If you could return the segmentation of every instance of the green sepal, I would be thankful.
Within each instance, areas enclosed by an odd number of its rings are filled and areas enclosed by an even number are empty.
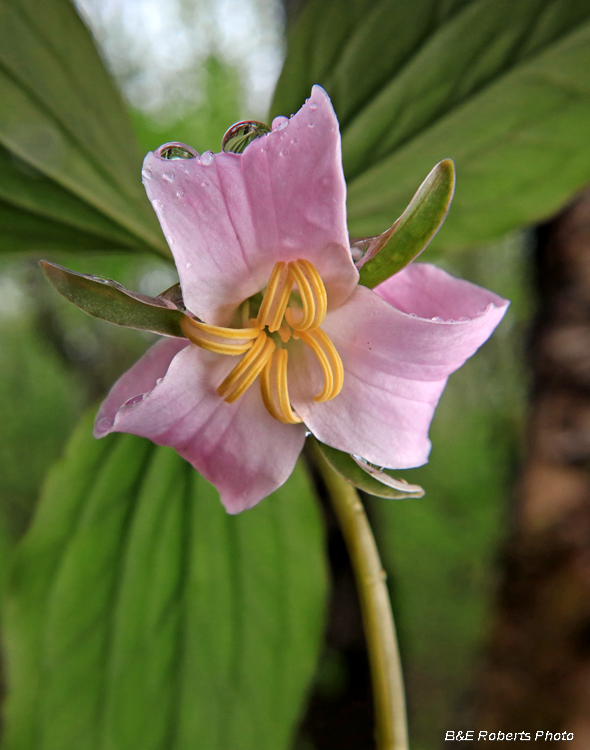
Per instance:
[[[454,162],[450,159],[445,159],[437,164],[428,175],[415,194],[407,208],[390,229],[372,240],[368,245],[365,255],[357,265],[360,270],[360,284],[373,288],[392,276],[407,265],[425,249],[436,234],[446,218],[453,197],[455,186],[455,171]]]
[[[346,453],[333,448],[312,437],[317,444],[323,455],[335,471],[339,473],[343,478],[362,491],[375,496],[392,499],[417,498],[424,497],[425,491],[420,486],[409,484],[403,480],[393,476],[391,470],[383,469],[378,469],[362,459],[354,457]]]
[[[158,297],[152,297],[129,291],[113,280],[74,272],[59,265],[42,260],[40,264],[48,281],[56,291],[89,315],[123,326],[150,331],[167,336],[184,337],[179,324],[185,314],[178,307],[178,295],[171,301],[173,291],[177,294],[177,284]]]

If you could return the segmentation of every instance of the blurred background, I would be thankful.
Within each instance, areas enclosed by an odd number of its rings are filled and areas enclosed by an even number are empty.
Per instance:
[[[568,289],[590,272],[590,244],[580,251],[578,266],[559,277],[570,256],[555,261],[572,231],[564,228],[587,172],[568,184],[535,223],[513,221],[507,233],[497,229],[492,239],[436,243],[421,257],[513,301],[502,324],[478,354],[450,379],[431,428],[433,449],[429,465],[403,474],[427,489],[424,499],[397,502],[366,498],[391,588],[407,687],[412,749],[431,750],[444,746],[447,729],[538,729],[590,732],[590,683],[584,682],[590,630],[586,567],[590,544],[582,528],[587,508],[590,421],[575,422],[586,406],[551,404],[549,422],[564,434],[574,422],[566,452],[557,453],[551,431],[535,443],[535,428],[548,430],[533,419],[543,404],[543,388],[568,381],[572,356],[577,368],[567,391],[587,399],[590,298],[579,292],[577,310],[564,309]],[[304,3],[284,4],[279,0],[77,0],[77,10],[91,30],[100,54],[123,94],[142,154],[168,141],[184,141],[200,151],[218,149],[223,132],[238,119],[266,119],[287,50],[287,30],[295,27]],[[4,577],[12,551],[31,523],[42,482],[81,417],[157,337],[109,325],[82,314],[53,292],[40,273],[35,251],[15,252],[12,246],[0,255],[0,530]],[[324,507],[331,568],[331,588],[322,650],[291,750],[363,750],[373,747],[370,684],[352,575],[329,509]],[[147,294],[157,294],[178,280],[171,265],[153,255],[93,249],[79,255],[54,249],[49,258],[80,272],[100,274]],[[541,463],[575,468],[575,477],[533,474],[531,456]],[[538,20],[560,25],[559,3],[539,3],[531,18]],[[559,315],[576,319],[567,345],[554,336]],[[578,3],[571,34],[588,22],[589,3]],[[524,22],[511,44],[535,51]],[[574,709],[570,697],[583,689],[589,698]],[[555,492],[536,507],[540,486]],[[364,65],[379,67],[367,45]],[[494,192],[481,198],[493,210]],[[399,0],[409,18],[417,11]],[[552,215],[559,209],[565,212],[556,223]],[[543,621],[541,636],[533,627]]]

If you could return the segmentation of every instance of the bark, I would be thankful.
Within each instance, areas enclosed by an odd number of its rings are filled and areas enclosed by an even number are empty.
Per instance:
[[[528,432],[527,458],[516,489],[512,530],[505,554],[496,616],[476,726],[482,730],[573,732],[576,738],[567,745],[572,750],[590,748],[590,189],[569,208],[537,231],[536,262],[540,312],[532,334],[531,357],[533,383]]]

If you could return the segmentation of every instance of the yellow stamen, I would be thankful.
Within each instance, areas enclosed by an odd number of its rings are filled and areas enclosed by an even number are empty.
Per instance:
[[[218,395],[224,398],[227,403],[232,403],[239,399],[255,380],[263,369],[267,362],[271,358],[276,346],[274,342],[262,332],[253,348],[236,367],[230,373],[217,390]]]
[[[196,328],[203,333],[225,339],[256,339],[260,331],[260,327],[249,327],[235,329],[233,328],[227,328],[206,324],[184,316],[181,322],[181,327],[186,336],[186,330],[187,324]]]
[[[261,395],[266,409],[272,417],[283,423],[287,423],[281,412],[275,407],[275,400],[271,378],[271,374],[273,367],[273,363],[276,364],[276,351],[271,358],[267,362],[260,376]],[[276,390],[276,379],[275,386],[274,390]]]
[[[269,319],[272,311],[272,318],[267,324],[270,332],[276,332],[281,326],[289,300],[293,283],[293,277],[289,268],[287,268],[285,274],[284,279],[282,279],[282,287],[280,293],[275,293],[275,299],[276,303],[269,312]]]
[[[334,375],[328,358],[321,346],[315,335],[316,332],[300,331],[299,335],[302,341],[310,347],[318,360],[324,377],[324,388],[314,397],[314,401],[321,402],[329,400],[334,389]]]
[[[327,294],[322,280],[314,265],[309,261],[301,258],[298,262],[307,274],[313,294],[315,298],[315,304],[316,308],[315,315],[311,328],[316,328],[321,325],[325,317],[327,310]]]
[[[327,334],[322,329],[318,328],[313,333],[323,346],[331,362],[332,368],[334,375],[334,385],[332,391],[327,400],[335,398],[342,390],[344,379],[344,371],[341,358],[333,343]]]
[[[311,286],[308,280],[298,262],[294,261],[289,263],[289,267],[297,285],[301,298],[303,306],[302,318],[295,325],[292,312],[289,316],[289,310],[286,316],[289,323],[292,327],[299,331],[308,329],[313,323],[315,319],[315,306],[314,297]]]
[[[246,352],[252,348],[253,342],[251,335],[242,335],[238,337],[242,339],[251,338],[243,343],[228,344],[211,340],[199,335],[194,329],[195,321],[185,318],[180,321],[181,329],[187,338],[193,343],[204,349],[217,353],[235,356]],[[248,331],[252,329],[219,329],[223,330]],[[226,335],[225,338],[233,338]]]
[[[284,321],[279,328],[277,332],[283,342],[283,343],[287,343],[292,336],[292,332],[290,327]]]
[[[249,351],[232,370],[217,389],[218,395],[223,398],[232,388],[233,386],[257,358],[264,347],[267,337],[265,333],[260,331],[258,336],[252,347]]]
[[[279,404],[284,420],[288,423],[295,424],[300,423],[303,421],[292,411],[289,398],[287,378],[288,351],[284,349],[280,349],[277,353],[277,362],[276,366],[277,388]]]
[[[286,267],[285,262],[279,261],[275,265],[272,271],[258,314],[257,322],[260,327],[270,326],[270,323],[274,320],[277,304],[277,302],[281,302],[286,293],[287,302],[290,291],[289,288],[286,292],[287,283],[291,276],[289,271]],[[277,326],[280,325],[280,319]]]

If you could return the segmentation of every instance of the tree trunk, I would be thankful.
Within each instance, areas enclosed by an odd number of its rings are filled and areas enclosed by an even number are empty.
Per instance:
[[[503,576],[476,726],[482,730],[511,732],[534,731],[574,733],[575,739],[567,744],[570,750],[590,749],[590,189],[555,219],[537,230],[538,316],[532,335],[532,395],[529,419],[527,457],[516,489],[512,528],[503,563]]]

